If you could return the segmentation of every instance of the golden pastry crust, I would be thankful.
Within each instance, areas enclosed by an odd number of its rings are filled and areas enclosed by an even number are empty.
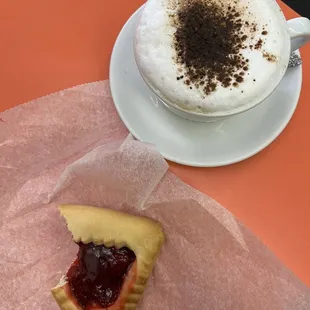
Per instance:
[[[108,209],[77,205],[63,205],[59,207],[61,215],[66,219],[68,230],[72,233],[74,242],[82,242],[86,244],[91,242],[108,247],[114,246],[118,248],[127,247],[135,253],[136,257],[136,277],[133,284],[124,298],[124,304],[115,308],[120,310],[124,309],[128,310],[135,309],[142,295],[148,279],[161,248],[164,242],[165,238],[161,225],[159,223],[147,218],[135,216],[128,214]],[[63,283],[52,289],[52,293],[60,308],[64,310],[83,310],[73,302],[66,293],[65,285]]]
[[[66,283],[62,284],[64,285],[60,285],[51,289],[52,294],[57,303],[62,310],[84,310],[72,301],[71,297],[70,299],[66,291]]]

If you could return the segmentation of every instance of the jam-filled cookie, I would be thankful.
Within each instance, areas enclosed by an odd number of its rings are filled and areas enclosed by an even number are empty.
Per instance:
[[[74,205],[62,205],[60,209],[61,215],[66,219],[68,229],[73,234],[73,239],[79,246],[78,255],[66,274],[52,291],[53,296],[62,310],[92,310],[107,309],[112,310],[135,309],[142,295],[148,279],[165,238],[160,224],[150,219],[127,214],[108,209]]]

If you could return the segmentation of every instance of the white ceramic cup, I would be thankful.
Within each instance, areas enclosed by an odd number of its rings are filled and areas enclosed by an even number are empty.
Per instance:
[[[146,83],[150,88],[157,96],[163,104],[173,112],[179,116],[193,121],[204,122],[216,121],[234,115],[242,113],[256,106],[265,100],[276,88],[280,82],[284,75],[288,66],[288,59],[290,52],[294,51],[298,49],[310,41],[310,20],[306,18],[300,17],[287,21],[287,33],[290,35],[287,35],[288,44],[286,44],[288,50],[284,52],[287,56],[287,62],[284,66],[285,68],[279,71],[279,81],[270,92],[266,94],[264,98],[259,98],[259,101],[254,101],[242,106],[227,111],[217,111],[216,113],[200,112],[192,111],[183,109],[177,105],[174,104],[165,99],[161,98],[160,93],[149,83],[147,79],[143,77],[143,74],[140,69],[140,72]],[[284,25],[285,28],[285,23],[279,21],[279,25]],[[273,9],[275,9],[274,2],[273,0],[272,3]],[[276,4],[276,8],[280,11],[280,7]],[[282,14],[283,20],[284,18]]]

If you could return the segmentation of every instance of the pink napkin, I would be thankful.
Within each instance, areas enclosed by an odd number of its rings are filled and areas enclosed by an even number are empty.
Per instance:
[[[104,81],[78,86],[25,104],[0,114],[0,171],[1,222],[0,231],[0,310],[39,309],[58,309],[50,294],[50,288],[56,285],[75,257],[77,249],[57,209],[59,203],[72,203],[89,204],[100,207],[105,206],[154,218],[162,223],[167,239],[138,309],[156,310],[219,309],[284,310],[310,309],[310,290],[303,284],[246,228],[223,207],[207,196],[188,186],[167,170],[168,166],[154,146],[136,141],[130,136],[118,117],[111,100],[108,82]]]

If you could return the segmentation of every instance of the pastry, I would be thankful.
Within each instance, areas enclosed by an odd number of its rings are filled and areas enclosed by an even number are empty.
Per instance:
[[[62,310],[92,310],[107,309],[112,310],[135,309],[141,297],[154,264],[164,241],[164,235],[160,224],[150,219],[127,214],[108,209],[74,205],[64,205],[59,208],[62,216],[66,219],[68,229],[73,234],[73,239],[79,246],[78,256],[58,285],[51,290],[56,301]]]

